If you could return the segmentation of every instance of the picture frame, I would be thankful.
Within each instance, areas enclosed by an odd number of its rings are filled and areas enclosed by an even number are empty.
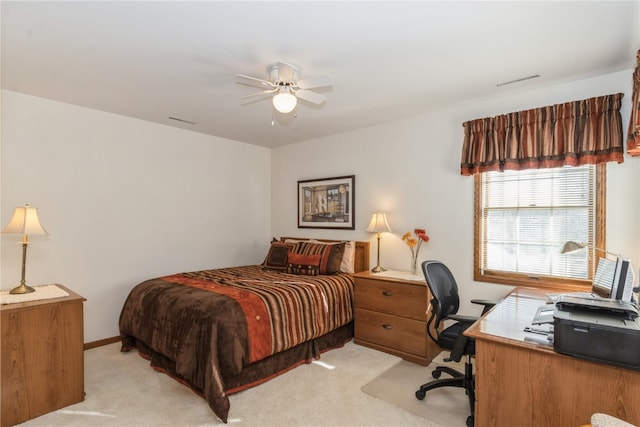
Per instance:
[[[355,175],[298,181],[298,228],[345,229],[355,230]]]

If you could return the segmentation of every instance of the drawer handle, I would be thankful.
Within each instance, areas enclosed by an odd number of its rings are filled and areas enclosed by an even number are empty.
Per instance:
[[[387,296],[388,297],[393,296],[392,292],[388,291],[383,291],[382,294],[383,296]]]
[[[391,330],[392,329],[392,325],[387,324],[383,324],[382,327],[387,330]]]

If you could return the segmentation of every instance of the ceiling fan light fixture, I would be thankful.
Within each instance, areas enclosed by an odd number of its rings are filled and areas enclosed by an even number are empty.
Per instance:
[[[291,112],[295,108],[297,103],[297,99],[295,95],[291,94],[288,87],[284,87],[280,89],[279,93],[274,96],[272,101],[274,108],[278,111],[282,113],[287,113]]]
[[[289,64],[282,61],[270,67],[269,76],[269,81],[246,75],[236,75],[236,83],[260,88],[263,91],[242,97],[242,99],[258,96],[263,97],[267,95],[271,97],[273,108],[278,112],[284,114],[291,113],[296,107],[299,99],[312,104],[319,105],[325,103],[325,96],[319,93],[314,92],[313,89],[332,86],[333,81],[330,75],[312,77],[299,80],[299,68],[295,65]]]

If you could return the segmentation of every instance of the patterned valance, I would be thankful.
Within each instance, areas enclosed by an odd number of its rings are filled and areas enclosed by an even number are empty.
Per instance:
[[[637,65],[633,75],[633,89],[631,103],[631,114],[628,132],[627,153],[632,156],[640,156],[640,50],[637,51]]]
[[[461,175],[468,175],[489,171],[533,169],[559,167],[567,165],[574,166],[612,161],[623,162],[624,150],[620,109],[623,93],[570,102],[487,118],[473,120],[464,123],[464,141],[461,159]]]

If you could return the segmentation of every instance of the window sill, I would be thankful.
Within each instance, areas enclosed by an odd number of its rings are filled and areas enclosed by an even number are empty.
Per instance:
[[[592,286],[591,281],[587,280],[571,279],[562,279],[546,277],[532,278],[517,275],[497,274],[481,274],[477,273],[473,275],[475,281],[482,282],[514,286],[519,286],[543,289],[547,290],[572,291],[591,291]]]

